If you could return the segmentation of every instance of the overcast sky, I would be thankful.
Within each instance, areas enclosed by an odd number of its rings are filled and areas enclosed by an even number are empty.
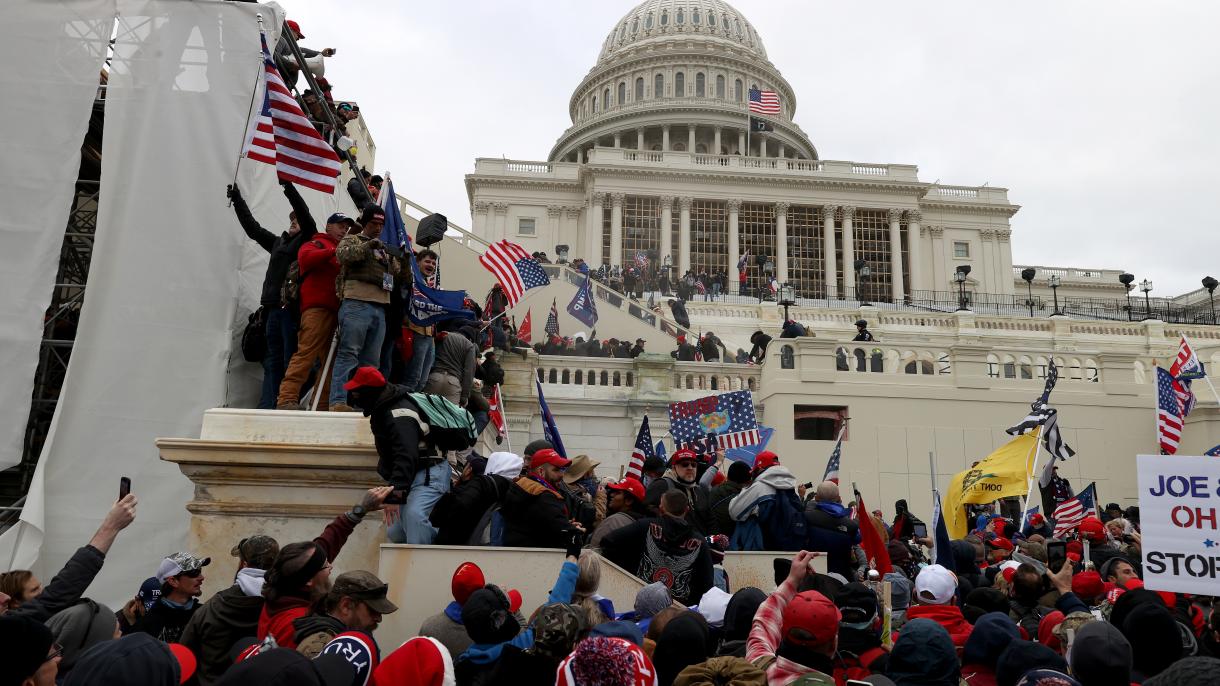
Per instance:
[[[916,164],[923,181],[1007,187],[1011,201],[1023,207],[1012,221],[1014,263],[1124,269],[1154,282],[1153,295],[1170,295],[1199,288],[1201,276],[1220,275],[1220,238],[1216,230],[1220,138],[1217,134],[1220,74],[1220,2],[837,2],[738,0],[732,3],[753,23],[775,65],[797,93],[796,119],[826,159]],[[398,192],[468,228],[469,210],[463,179],[477,156],[542,160],[570,122],[567,111],[569,95],[594,63],[609,29],[637,3],[628,1],[477,1],[425,3],[384,0],[280,0],[307,36],[304,46],[339,49],[326,65],[336,98],[358,100],[378,147],[376,171],[392,170]]]

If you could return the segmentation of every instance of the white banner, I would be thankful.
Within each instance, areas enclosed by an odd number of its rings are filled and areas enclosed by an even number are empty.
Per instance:
[[[1220,459],[1213,457],[1139,455],[1138,460],[1139,501],[1145,586],[1150,589],[1194,594],[1215,595],[1220,577],[1220,533],[1217,526],[1220,507]]]

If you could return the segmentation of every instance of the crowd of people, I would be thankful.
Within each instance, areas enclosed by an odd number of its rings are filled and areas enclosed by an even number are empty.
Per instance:
[[[680,449],[667,463],[651,459],[640,478],[600,479],[587,456],[566,460],[544,441],[535,441],[522,457],[507,452],[471,459],[456,485],[431,510],[442,543],[553,547],[565,554],[545,603],[525,608],[510,568],[489,574],[472,561],[463,562],[451,575],[450,594],[408,641],[383,651],[376,630],[384,617],[399,610],[388,598],[391,583],[366,570],[331,573],[347,539],[368,515],[387,507],[395,487],[372,488],[312,540],[286,543],[254,530],[232,544],[239,572],[202,603],[209,560],[187,550],[149,561],[150,578],[132,580],[133,597],[117,611],[84,596],[116,538],[136,517],[136,495],[117,501],[94,535],[45,586],[29,571],[13,570],[0,576],[0,683],[27,686],[137,684],[513,685],[647,686],[835,684],[1058,686],[1132,684],[1190,686],[1219,682],[1220,620],[1211,598],[1144,589],[1141,579],[1138,509],[1112,505],[1055,539],[1051,520],[1034,516],[1022,526],[997,514],[981,513],[970,534],[933,554],[923,522],[898,500],[893,520],[843,504],[835,483],[799,484],[775,453],[761,452],[754,465]],[[736,586],[722,563],[726,549],[748,548],[752,536],[777,554],[773,587]],[[607,560],[639,576],[642,584],[629,607],[620,607],[599,592]],[[890,569],[882,570],[860,548],[864,520],[884,534]]]

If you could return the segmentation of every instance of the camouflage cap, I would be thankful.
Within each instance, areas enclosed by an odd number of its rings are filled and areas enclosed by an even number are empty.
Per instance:
[[[1062,645],[1069,645],[1067,632],[1070,628],[1074,633],[1078,633],[1081,627],[1084,625],[1098,620],[1091,612],[1075,611],[1068,614],[1060,624],[1055,627],[1052,631],[1055,637],[1059,639]]]
[[[387,599],[388,585],[371,572],[360,570],[343,573],[336,578],[330,592],[331,598],[336,600],[346,596],[365,603],[368,607],[381,614],[389,614],[394,612],[398,609],[396,605]]]
[[[279,552],[278,542],[274,538],[264,535],[255,535],[243,539],[231,549],[231,555],[237,557],[248,566],[255,569],[269,569],[272,565]]]
[[[177,576],[181,574],[198,570],[211,563],[211,558],[199,558],[187,552],[180,551],[172,554],[163,559],[158,568],[156,578],[159,583],[164,584],[168,578]]]

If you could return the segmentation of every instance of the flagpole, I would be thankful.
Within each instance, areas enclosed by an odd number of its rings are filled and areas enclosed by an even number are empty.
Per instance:
[[[249,134],[249,126],[254,103],[258,90],[258,78],[265,78],[263,62],[264,57],[260,54],[260,67],[251,96],[249,105],[247,109],[247,116],[245,124],[243,128],[243,137],[235,165],[233,181],[233,186],[236,188],[241,159],[244,157],[244,152]],[[259,28],[260,34],[264,34],[263,18],[261,13],[257,13],[256,18]],[[232,208],[232,201],[230,198],[228,206]]]
[[[1034,451],[1035,451],[1033,466],[1029,468],[1029,462],[1027,456],[1027,468],[1029,471],[1027,477],[1027,492],[1022,500],[1021,513],[1021,517],[1024,518],[1027,508],[1030,493],[1033,481],[1038,473],[1037,468],[1040,456],[1042,444],[1042,433],[1045,429],[1045,423],[1038,428]],[[1057,459],[1054,455],[1050,456],[1052,460]]]

